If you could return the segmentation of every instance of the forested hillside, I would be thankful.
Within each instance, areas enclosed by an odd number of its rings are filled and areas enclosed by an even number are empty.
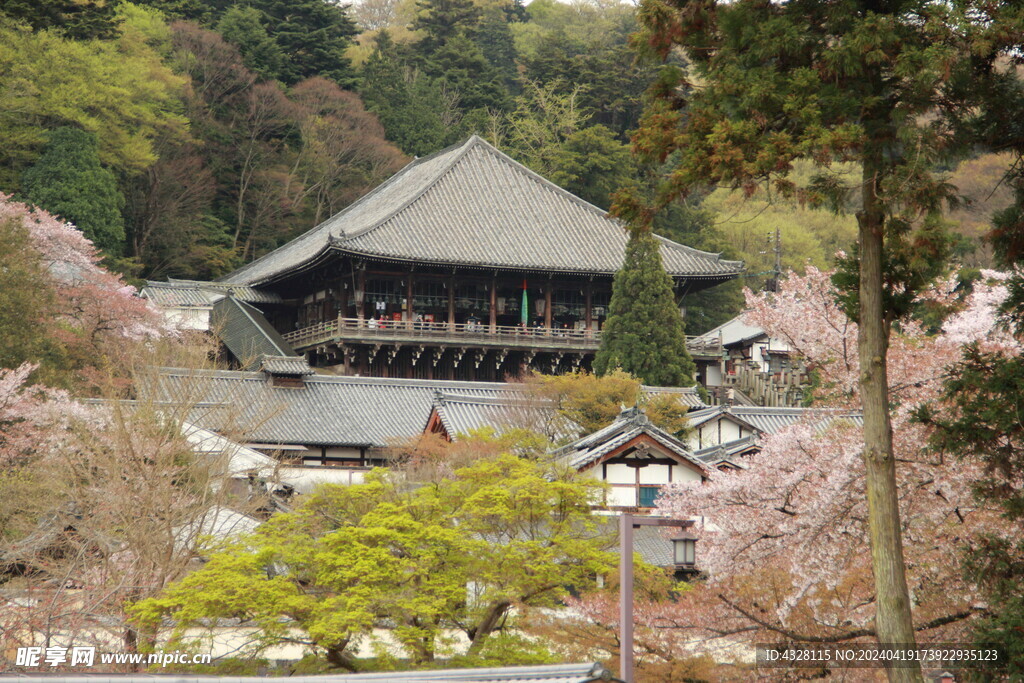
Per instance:
[[[106,254],[108,264],[132,277],[215,278],[276,247],[351,203],[414,157],[428,155],[475,132],[565,188],[606,209],[616,188],[633,183],[643,186],[650,169],[639,169],[629,153],[629,134],[637,125],[646,87],[657,80],[659,66],[638,63],[628,40],[636,28],[634,5],[604,1],[508,0],[365,0],[352,6],[319,0],[0,0],[0,151],[0,190],[73,221]],[[749,262],[748,285],[761,288],[775,264],[768,234],[780,228],[783,267],[826,266],[837,249],[848,249],[854,237],[854,219],[755,192],[711,188],[667,209],[656,229],[675,240]],[[961,260],[972,266],[987,265],[988,257],[971,250],[1005,196],[982,194],[952,218],[962,227]],[[739,307],[739,282],[690,300],[692,333],[727,319]],[[967,191],[973,178],[1002,174],[1007,160],[987,156],[950,171]]]

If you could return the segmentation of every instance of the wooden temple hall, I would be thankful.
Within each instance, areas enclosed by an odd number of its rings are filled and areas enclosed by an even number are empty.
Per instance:
[[[551,373],[589,366],[598,347],[611,296],[613,275],[622,263],[628,236],[622,225],[598,208],[566,192],[474,136],[460,144],[409,164],[381,186],[312,230],[215,283],[151,283],[144,293],[159,301],[160,292],[191,287],[238,298],[248,317],[264,316],[252,333],[272,327],[280,336],[275,345],[306,357],[312,366],[329,366],[338,374],[433,379],[500,380],[529,368]],[[674,280],[680,307],[686,295],[738,276],[744,264],[662,239],[662,261]]]

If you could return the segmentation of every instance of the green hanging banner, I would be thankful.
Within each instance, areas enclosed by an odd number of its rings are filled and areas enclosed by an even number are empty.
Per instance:
[[[523,283],[523,287],[521,307],[521,321],[524,326],[528,326],[529,319],[528,306],[527,283],[526,279],[524,277]]]

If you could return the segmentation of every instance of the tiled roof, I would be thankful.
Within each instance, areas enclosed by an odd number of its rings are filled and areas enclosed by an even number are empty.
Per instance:
[[[384,447],[422,434],[438,390],[482,397],[516,396],[515,385],[500,383],[328,376],[319,374],[307,376],[301,388],[272,387],[264,373],[244,371],[197,371],[166,369],[159,374],[161,399],[204,403],[193,413],[193,422],[212,430],[237,436],[249,442],[327,446]]]
[[[687,446],[670,434],[652,424],[641,410],[635,408],[623,411],[613,423],[555,451],[554,455],[571,467],[579,469],[597,462],[601,457],[644,433],[673,453],[696,466],[703,471],[707,471],[707,465],[693,457]]]
[[[160,306],[170,307],[187,306],[209,306],[229,295],[248,303],[281,303],[282,299],[275,293],[241,285],[232,285],[224,283],[187,280],[180,280],[171,278],[168,282],[148,281],[139,294]]]
[[[535,400],[522,391],[493,396],[468,395],[460,392],[439,391],[435,394],[434,407],[449,437],[453,439],[479,429],[489,427],[499,432],[513,426],[526,428],[544,434],[565,432],[566,427],[551,423],[558,420],[552,405],[539,399]]]
[[[622,265],[628,235],[620,222],[609,217],[606,212],[570,194],[518,163],[474,135],[464,142],[408,165],[381,186],[315,228],[278,249],[223,278],[223,283],[262,284],[312,261],[331,250],[381,259],[532,271],[614,274]],[[743,262],[722,260],[718,255],[697,250],[660,238],[665,269],[673,276],[719,280],[731,279],[743,270]]]
[[[694,457],[711,466],[716,466],[722,463],[727,463],[745,467],[739,460],[739,456],[752,451],[758,447],[758,435],[751,435],[743,438],[711,446],[693,452]]]
[[[261,356],[295,356],[293,349],[269,323],[258,309],[229,296],[220,300],[214,304],[211,322],[219,338],[241,364],[255,363]]]
[[[820,416],[824,422],[830,422],[836,419],[848,419],[859,425],[862,424],[862,416],[858,413],[840,410],[790,407],[773,407],[728,405],[719,405],[693,411],[687,414],[691,426],[698,426],[724,415],[728,415],[755,428],[761,432],[771,434],[795,423],[807,415]]]
[[[706,407],[696,387],[656,387],[644,385],[640,388],[644,394],[649,396],[654,395],[669,394],[677,396],[678,400],[686,406],[692,409],[698,409]]]
[[[439,391],[435,399],[435,409],[449,437],[454,439],[459,434],[466,434],[473,430],[489,427],[499,431],[510,426],[525,427],[557,439],[575,436],[581,431],[578,425],[555,416],[552,406],[539,397],[530,396],[526,389],[517,393],[494,397],[483,397],[467,395],[456,392]],[[646,395],[674,395],[683,405],[691,408],[705,406],[694,387],[651,387],[643,385],[640,391]]]
[[[226,475],[236,477],[245,476],[254,472],[264,476],[272,474],[277,464],[276,460],[264,454],[241,445],[213,432],[189,423],[182,423],[182,433],[191,445],[194,452],[200,455],[226,457],[227,461]]]
[[[263,372],[275,375],[309,375],[316,373],[309,365],[307,360],[302,356],[280,356],[262,355],[258,362],[258,369]]]

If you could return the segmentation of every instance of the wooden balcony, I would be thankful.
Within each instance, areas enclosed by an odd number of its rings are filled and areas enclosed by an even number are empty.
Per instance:
[[[309,326],[281,335],[298,353],[323,344],[366,344],[476,347],[561,352],[596,352],[600,345],[601,331],[556,328],[526,328],[519,326],[491,326],[484,323],[452,324],[437,322],[380,321],[354,318],[339,318]],[[720,343],[704,344],[689,336],[687,342],[691,354],[704,356],[721,354]]]

